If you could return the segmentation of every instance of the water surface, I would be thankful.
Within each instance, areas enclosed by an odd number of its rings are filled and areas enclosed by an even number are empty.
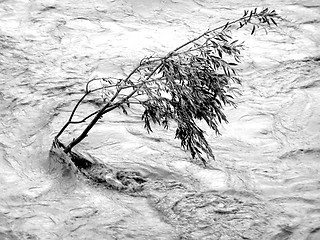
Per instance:
[[[192,0],[188,1],[103,0],[77,1],[4,0],[0,2],[0,110],[1,117],[0,128],[0,239],[297,239],[320,240],[320,106],[320,46],[320,3],[315,0],[250,1],[242,2],[234,0],[223,1]],[[226,108],[229,124],[221,126],[222,136],[217,136],[204,126],[216,157],[206,169],[195,162],[180,147],[180,143],[174,139],[174,129],[164,130],[155,126],[154,133],[148,134],[143,127],[138,109],[133,109],[127,117],[120,110],[109,114],[90,132],[89,136],[77,149],[92,155],[116,168],[139,171],[150,180],[146,187],[149,197],[138,197],[94,186],[70,173],[66,168],[48,157],[53,138],[63,125],[84,88],[85,82],[94,77],[125,77],[143,57],[153,54],[165,54],[199,33],[242,15],[244,8],[267,7],[276,9],[285,19],[277,29],[268,33],[258,32],[255,37],[246,32],[235,33],[235,37],[245,40],[244,62],[240,67],[243,80],[242,95],[237,100],[238,108]],[[61,140],[67,142],[82,130],[76,127],[69,129]],[[79,110],[84,115],[97,107],[88,101]]]

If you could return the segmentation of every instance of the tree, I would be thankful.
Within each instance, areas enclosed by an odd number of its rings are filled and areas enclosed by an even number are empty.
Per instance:
[[[197,125],[197,121],[204,121],[219,135],[218,125],[228,120],[223,112],[223,106],[228,105],[235,106],[234,96],[238,89],[233,85],[242,83],[237,75],[236,66],[241,60],[242,43],[232,39],[231,34],[233,30],[241,29],[246,26],[250,26],[252,35],[259,27],[265,28],[277,24],[275,19],[280,18],[276,12],[267,8],[258,12],[257,8],[251,11],[245,10],[243,16],[214,29],[208,30],[202,34],[178,47],[165,56],[159,57],[152,56],[143,58],[125,79],[95,78],[87,82],[84,93],[75,106],[68,120],[55,137],[55,142],[64,148],[64,153],[70,153],[73,147],[85,139],[89,132],[105,114],[120,107],[125,114],[132,104],[140,104],[144,110],[141,115],[144,125],[148,132],[152,132],[151,123],[157,123],[167,129],[171,121],[177,122],[175,137],[181,141],[181,146],[190,151],[192,157],[200,159],[204,165],[209,158],[214,158],[214,154],[205,137],[204,131]],[[103,92],[104,104],[96,111],[89,114],[80,120],[74,120],[75,113],[83,100],[94,92]],[[87,126],[80,135],[75,138],[66,146],[58,140],[61,135],[69,125],[88,122]],[[104,85],[94,88],[90,87],[94,81],[100,81]]]

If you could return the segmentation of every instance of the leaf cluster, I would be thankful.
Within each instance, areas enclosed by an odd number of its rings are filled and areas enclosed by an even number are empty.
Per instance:
[[[281,19],[281,17],[277,14],[275,10],[270,10],[267,8],[263,9],[262,11],[258,13],[256,7],[255,9],[250,11],[244,9],[244,13],[241,21],[239,21],[239,28],[241,28],[247,25],[252,25],[251,35],[253,35],[259,27],[269,27],[273,25],[277,26],[276,18],[277,19]]]
[[[147,100],[141,101],[142,106],[145,108],[142,118],[148,131],[152,131],[150,122],[158,123],[167,128],[170,120],[177,122],[176,138],[180,139],[182,147],[190,151],[192,156],[200,158],[204,164],[206,161],[202,154],[204,151],[209,157],[214,157],[211,149],[204,135],[204,132],[197,126],[197,120],[204,121],[219,135],[218,125],[228,120],[223,112],[223,106],[228,104],[235,106],[232,95],[235,89],[231,85],[234,83],[240,83],[240,79],[236,75],[236,71],[234,68],[240,60],[240,50],[243,46],[235,41],[230,42],[231,37],[225,32],[219,33],[208,33],[201,42],[194,42],[192,47],[184,51],[177,52],[162,60],[161,67],[157,72],[158,78],[153,82],[142,86],[141,90],[148,96]],[[224,59],[224,55],[234,60],[233,62],[229,62]],[[156,85],[161,81],[161,86]]]

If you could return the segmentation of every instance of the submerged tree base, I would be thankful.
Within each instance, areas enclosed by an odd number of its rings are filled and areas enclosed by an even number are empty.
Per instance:
[[[166,223],[170,224],[176,229],[177,239],[188,239],[192,240],[201,239],[280,239],[289,238],[292,233],[290,224],[286,219],[278,217],[282,209],[275,205],[269,202],[265,202],[252,192],[231,189],[224,191],[211,190],[200,187],[193,181],[187,183],[183,183],[173,178],[168,179],[148,177],[136,171],[124,170],[103,163],[97,159],[87,154],[83,154],[73,150],[67,154],[64,151],[65,147],[63,143],[55,141],[52,146],[50,153],[50,159],[79,178],[89,185],[115,191],[129,195],[133,197],[141,197],[147,199],[151,208],[155,209]]]
[[[102,186],[108,189],[127,192],[130,193],[139,192],[143,190],[144,183],[148,180],[139,173],[140,172],[134,171],[130,171],[115,169],[114,167],[110,166],[87,154],[85,155],[78,152],[74,150],[69,152],[67,155],[65,152],[65,145],[57,139],[53,143],[50,152],[50,157],[59,163],[63,165],[74,174],[82,176],[93,184],[97,185]]]
[[[188,239],[192,240],[203,239],[281,239],[288,238],[292,234],[291,227],[285,218],[284,219],[278,218],[281,209],[276,206],[257,197],[254,193],[234,190],[220,191],[202,189],[195,185],[183,183],[173,179],[150,178],[142,176],[139,172],[121,170],[103,163],[93,157],[79,153],[74,150],[67,155],[64,151],[64,145],[58,141],[54,143],[50,152],[52,160],[60,164],[91,185],[127,194],[134,197],[142,197],[148,199],[151,208],[155,209],[166,223],[170,224],[176,229],[177,239]]]

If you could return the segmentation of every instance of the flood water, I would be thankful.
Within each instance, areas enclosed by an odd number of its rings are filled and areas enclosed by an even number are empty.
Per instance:
[[[320,4],[319,0],[277,0],[261,1],[151,0],[64,0],[1,0],[0,5],[0,171],[0,239],[225,239],[320,240]],[[147,134],[137,108],[125,115],[119,110],[109,114],[91,131],[87,139],[75,148],[81,152],[88,153],[115,168],[138,171],[150,180],[146,186],[147,195],[139,197],[95,186],[69,172],[67,168],[51,160],[49,153],[53,139],[67,119],[76,101],[81,97],[86,82],[94,77],[125,77],[143,57],[155,54],[165,54],[203,31],[242,16],[244,10],[256,7],[268,7],[276,10],[285,19],[278,28],[268,33],[259,32],[254,36],[245,31],[236,32],[233,36],[246,42],[241,66],[242,94],[237,100],[238,108],[225,108],[229,122],[220,127],[222,135],[218,136],[204,126],[216,157],[206,168],[193,161],[174,138],[174,129],[165,130],[155,126],[153,133]],[[61,140],[66,143],[80,132],[80,125],[68,129]],[[96,108],[90,101],[81,106],[80,113],[86,115]]]

